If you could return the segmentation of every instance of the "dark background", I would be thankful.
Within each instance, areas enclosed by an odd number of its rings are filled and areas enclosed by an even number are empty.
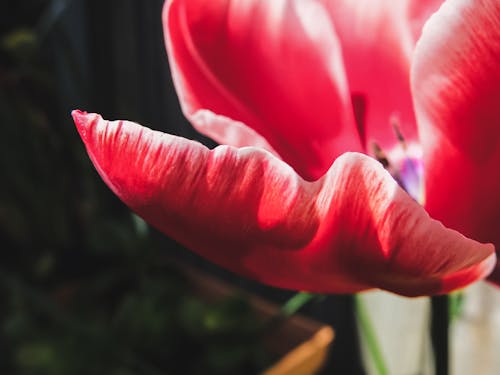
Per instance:
[[[104,118],[132,120],[156,129],[202,141],[210,147],[213,143],[195,132],[180,111],[169,73],[161,22],[162,0],[27,0],[19,1],[7,0],[0,4],[0,122],[2,131],[0,145],[0,374],[114,374],[209,373],[208,367],[215,363],[213,373],[235,373],[228,364],[236,357],[251,358],[241,351],[233,355],[211,333],[193,341],[191,330],[203,316],[201,312],[218,316],[225,341],[230,334],[233,347],[252,341],[252,317],[240,301],[230,301],[221,306],[207,307],[185,295],[183,280],[170,266],[158,266],[166,255],[197,265],[236,285],[282,303],[294,294],[244,280],[211,265],[148,227],[119,201],[99,178],[88,158],[70,117],[70,111],[76,108],[102,114]],[[328,296],[319,302],[304,306],[302,313],[333,325],[337,335],[324,373],[362,374],[351,296]],[[167,362],[193,363],[193,352],[180,349],[192,348],[209,363],[203,370],[193,367],[169,368]]]

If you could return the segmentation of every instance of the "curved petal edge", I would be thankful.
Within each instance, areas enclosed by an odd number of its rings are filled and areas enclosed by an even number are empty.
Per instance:
[[[198,121],[191,121],[195,128],[221,143],[236,146],[233,142],[235,132],[251,130],[265,139],[278,154],[303,177],[310,180],[318,179],[327,171],[335,158],[344,152],[363,150],[356,128],[343,63],[341,46],[331,21],[322,3],[314,1],[275,0],[271,1],[249,0],[242,1],[226,0],[167,0],[163,9],[163,23],[166,47],[174,82],[184,114],[191,120],[194,113],[205,110],[240,124],[228,134],[229,127],[216,121],[209,126],[199,126]]]
[[[447,0],[439,10],[430,18],[417,45],[411,75],[413,95],[422,143],[425,169],[426,201],[425,207],[432,216],[442,221],[445,225],[481,242],[492,242],[500,252],[500,232],[497,227],[500,220],[500,125],[500,2],[496,0]],[[499,264],[489,280],[500,285]]]
[[[149,129],[128,121],[105,121],[99,115],[73,111],[73,118],[95,167],[108,185],[128,206],[161,231],[211,261],[240,274],[277,287],[325,293],[350,293],[373,288],[381,288],[404,295],[411,296],[445,293],[485,277],[495,264],[494,247],[473,241],[431,219],[424,210],[404,192],[378,162],[362,154],[348,153],[339,157],[324,177],[314,182],[306,182],[289,166],[266,151],[250,147],[238,149],[226,145],[210,150],[199,143]]]

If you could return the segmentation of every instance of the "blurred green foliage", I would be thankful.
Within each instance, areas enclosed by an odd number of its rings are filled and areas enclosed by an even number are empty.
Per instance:
[[[10,287],[8,311],[2,322],[2,336],[9,343],[8,354],[9,370],[19,374],[233,374],[255,374],[269,363],[270,357],[259,344],[261,328],[248,301],[240,296],[233,295],[216,302],[206,302],[191,293],[190,285],[176,268],[169,266],[139,269],[112,268],[105,274],[54,289],[50,294],[43,294],[38,288],[28,287],[15,277],[4,272],[2,276],[3,284]]]
[[[188,283],[177,269],[161,264],[162,251],[152,239],[144,222],[130,213],[105,187],[91,166],[69,117],[62,103],[68,95],[58,81],[58,72],[54,60],[55,54],[72,54],[65,50],[54,51],[50,38],[64,38],[64,31],[53,32],[64,1],[33,0],[15,1],[7,0],[0,5],[0,122],[2,129],[0,145],[0,247],[0,374],[121,374],[253,374],[268,363],[269,355],[264,353],[259,342],[261,329],[248,302],[241,297],[233,296],[215,303],[207,303],[192,295]]]

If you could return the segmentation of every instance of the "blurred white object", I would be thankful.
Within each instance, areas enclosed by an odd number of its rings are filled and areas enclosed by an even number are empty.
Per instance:
[[[430,305],[429,298],[424,297],[418,298],[407,298],[381,291],[365,292],[361,296],[368,312],[372,324],[389,374],[394,375],[432,375],[432,355],[430,349],[431,345],[429,337],[429,323]],[[378,375],[362,336],[361,331],[362,352],[367,374]]]
[[[451,358],[453,375],[500,375],[500,289],[482,281],[465,290],[465,299],[463,309],[461,314],[451,327]]]
[[[363,293],[362,297],[374,329],[390,375],[434,375],[430,336],[430,304],[428,298],[410,299],[379,291]],[[450,324],[450,375],[500,375],[500,289],[482,281],[465,289],[462,309],[458,317]],[[377,374],[365,345],[361,345],[368,374],[373,375]]]

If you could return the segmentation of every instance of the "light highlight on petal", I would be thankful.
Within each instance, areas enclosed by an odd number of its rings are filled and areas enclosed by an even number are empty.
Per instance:
[[[448,226],[458,230],[466,236],[485,242],[492,242],[500,250],[500,170],[500,3],[496,0],[448,0],[427,24],[415,53],[415,61],[412,71],[412,87],[424,154],[425,176],[427,196],[426,207],[432,216],[441,220]],[[500,283],[498,267],[492,277],[493,281]]]
[[[358,151],[362,149],[355,126],[344,70],[341,47],[330,19],[322,4],[316,1],[275,0],[271,1],[249,0],[172,0],[165,3],[163,18],[166,44],[174,80],[183,110],[189,120],[198,110],[206,110],[247,126],[267,140],[274,150],[303,177],[312,180],[319,178],[326,172],[336,157],[347,151]],[[194,126],[220,143],[233,145],[233,136],[226,133],[228,127],[222,127],[216,122],[210,126],[200,127],[197,121],[192,121]]]
[[[364,134],[366,150],[371,151],[371,142],[375,142],[384,150],[392,149],[397,142],[390,121],[395,115],[399,118],[402,132],[408,141],[416,141],[418,137],[410,89],[409,75],[414,47],[427,16],[438,9],[440,1],[418,0],[322,0],[328,10],[341,43],[344,62],[350,92],[358,98],[363,98],[365,109],[365,125]]]
[[[127,121],[107,122],[98,115],[74,111],[73,117],[91,158],[104,180],[122,200],[147,221],[169,236],[206,258],[233,271],[271,285],[290,289],[329,293],[349,293],[376,287],[411,296],[448,292],[483,277],[490,271],[495,261],[493,247],[473,241],[429,218],[425,211],[404,192],[378,162],[362,154],[348,153],[338,158],[324,177],[314,182],[306,182],[286,164],[269,153],[255,148],[236,148],[221,146],[211,151],[196,142],[154,131]]]

